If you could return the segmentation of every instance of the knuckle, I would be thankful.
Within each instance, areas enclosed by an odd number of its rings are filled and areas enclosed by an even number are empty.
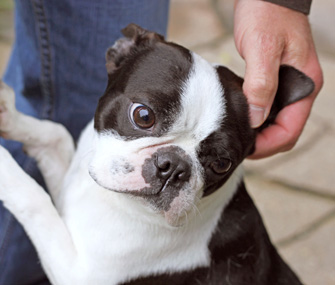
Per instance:
[[[284,152],[292,150],[296,144],[296,142],[291,142],[287,144],[282,148],[282,152]]]
[[[275,35],[270,33],[262,33],[257,36],[258,47],[263,54],[275,56],[280,56],[284,48],[285,42],[283,37],[279,35]]]
[[[299,136],[299,134],[293,133],[295,134],[291,134],[288,138],[287,142],[282,146],[281,151],[282,152],[284,152],[289,151],[293,149],[297,143]]]
[[[319,90],[321,89],[324,83],[324,79],[322,70],[320,66],[321,65],[318,65],[315,70],[316,74],[315,78],[314,80],[316,85]]]
[[[275,81],[269,77],[265,76],[260,76],[252,79],[252,80],[249,84],[249,88],[248,88],[250,95],[251,95],[256,99],[264,102],[265,103],[269,101],[269,97],[272,97],[276,91],[277,85]]]

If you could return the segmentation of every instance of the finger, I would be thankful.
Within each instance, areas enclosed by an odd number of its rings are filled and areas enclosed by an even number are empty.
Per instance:
[[[256,159],[265,157],[281,152],[289,150],[294,146],[302,132],[304,126],[306,122],[312,107],[312,105],[323,84],[323,79],[322,72],[315,50],[309,53],[308,62],[296,62],[295,66],[303,72],[313,80],[315,84],[315,88],[312,94],[300,101],[286,107],[279,113],[276,119],[275,124],[263,130],[256,138],[256,146],[254,154],[249,157],[251,159]],[[292,62],[286,61],[285,64],[293,64]]]
[[[279,113],[277,118],[275,124],[265,129],[258,135],[256,139],[255,152],[247,158],[254,159],[258,159],[270,156],[277,153],[287,151],[293,148],[302,132],[306,121],[309,115],[313,102],[313,97],[308,97],[304,99],[286,107]]]
[[[272,105],[278,84],[278,75],[283,45],[278,39],[270,35],[261,35],[242,45],[247,47],[243,52],[243,56],[246,62],[246,67],[245,80],[243,86],[243,90],[248,99],[250,114],[251,126],[254,128],[258,127],[264,122],[268,115]]]

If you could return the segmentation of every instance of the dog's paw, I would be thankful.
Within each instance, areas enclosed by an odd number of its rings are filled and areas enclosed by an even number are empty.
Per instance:
[[[6,138],[8,132],[12,129],[14,122],[16,113],[15,104],[15,96],[14,91],[1,80],[0,81],[0,136]]]

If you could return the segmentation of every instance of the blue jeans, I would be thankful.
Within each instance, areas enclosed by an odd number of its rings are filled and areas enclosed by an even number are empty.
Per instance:
[[[103,94],[107,81],[107,74],[105,70],[105,51],[110,46],[121,36],[120,29],[132,22],[165,35],[167,27],[169,0],[47,0],[16,0],[15,11],[15,25],[16,37],[12,53],[7,70],[3,80],[15,90],[17,109],[32,116],[59,122],[66,126],[76,140],[83,128],[92,117],[99,97]],[[0,285],[43,284],[47,282],[34,249],[21,226],[9,212],[5,209],[0,201]],[[22,151],[19,143],[4,140],[0,138],[0,143],[9,149],[21,166],[43,186],[43,181],[33,160],[25,156]]]

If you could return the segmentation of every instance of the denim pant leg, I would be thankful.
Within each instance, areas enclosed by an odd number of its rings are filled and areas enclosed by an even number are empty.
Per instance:
[[[98,99],[102,95],[107,82],[107,74],[105,70],[105,51],[110,46],[121,36],[120,29],[132,22],[148,29],[156,31],[162,34],[166,34],[169,0],[101,0],[97,1],[87,0],[15,0],[15,28],[16,36],[11,58],[4,79],[6,83],[14,88],[16,95],[16,103],[18,110],[35,117],[54,120],[65,125],[76,140],[82,129],[93,116]],[[0,285],[40,284],[45,277],[34,249],[21,226],[9,212],[0,203]],[[33,160],[25,156],[21,150],[21,144],[0,139],[0,143],[6,147],[28,174],[32,176],[44,187],[43,181]]]

